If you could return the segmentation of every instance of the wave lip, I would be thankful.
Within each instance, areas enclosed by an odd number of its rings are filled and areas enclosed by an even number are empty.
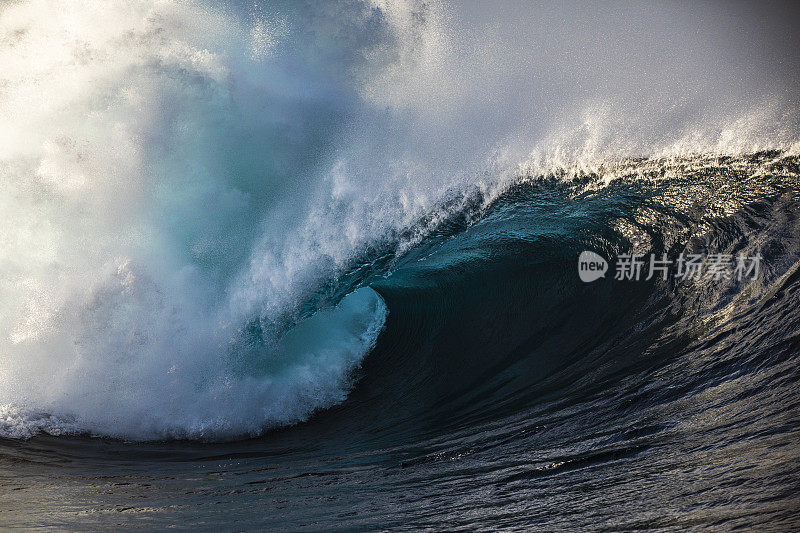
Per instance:
[[[56,435],[87,434],[139,441],[170,439],[189,439],[220,441],[258,435],[270,428],[303,422],[316,410],[330,407],[343,401],[353,384],[353,372],[373,347],[384,325],[388,310],[382,298],[372,289],[364,287],[346,296],[337,306],[319,311],[290,330],[268,351],[263,351],[260,358],[243,369],[229,361],[215,374],[189,373],[183,375],[199,378],[184,380],[174,366],[163,375],[151,376],[152,381],[141,390],[125,390],[119,395],[102,394],[114,375],[101,382],[86,382],[83,395],[76,397],[65,394],[51,398],[46,407],[29,408],[12,403],[0,404],[0,438],[28,438],[40,432]]]

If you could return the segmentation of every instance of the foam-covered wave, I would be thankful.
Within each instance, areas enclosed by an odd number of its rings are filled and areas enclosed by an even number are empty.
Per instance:
[[[571,90],[571,80],[587,85],[584,66],[559,71],[564,87],[544,85],[539,77],[519,85],[532,64],[545,77],[557,55],[525,42],[514,53],[485,39],[483,31],[441,5],[422,2],[349,2],[327,6],[291,2],[213,7],[210,2],[145,0],[108,2],[31,0],[9,3],[0,8],[0,218],[0,397],[3,436],[26,437],[38,431],[87,433],[134,439],[181,438],[227,439],[305,420],[313,411],[339,403],[352,385],[351,375],[376,340],[387,312],[381,298],[364,285],[385,274],[395,256],[432,246],[429,237],[463,214],[466,225],[518,181],[562,167],[585,169],[620,156],[704,152],[727,154],[766,148],[797,149],[797,111],[791,90],[763,95],[743,86],[747,104],[709,92],[697,101],[654,88],[637,60],[620,68],[610,82],[634,85],[640,98],[615,99],[602,92],[585,98]],[[699,70],[687,68],[674,83],[696,82]],[[668,108],[661,127],[652,127],[652,110]],[[700,42],[697,48],[712,56],[713,46]],[[584,47],[586,36],[579,34],[574,45]],[[633,56],[650,57],[645,48]]]
[[[299,56],[272,56],[271,47],[280,41],[285,20],[254,12],[239,14],[189,2],[33,2],[6,4],[0,16],[3,71],[0,137],[0,212],[9,231],[2,234],[0,404],[4,404],[2,435],[23,437],[41,429],[52,433],[83,432],[135,439],[172,437],[223,438],[260,433],[265,428],[304,420],[313,410],[340,402],[349,387],[350,374],[374,342],[386,312],[378,296],[366,289],[322,304],[301,314],[300,305],[355,252],[333,207],[320,221],[308,213],[327,207],[317,200],[330,198],[328,185],[315,182],[333,136],[354,98],[334,73],[311,70],[286,80],[285,62]],[[313,85],[329,82],[341,87],[327,92]],[[253,336],[253,323],[264,333]]]
[[[155,358],[145,360],[146,353],[138,352],[121,359],[118,353],[109,353],[77,371],[52,372],[46,390],[34,390],[35,383],[22,383],[27,389],[19,392],[10,383],[6,388],[15,394],[16,403],[0,405],[0,433],[3,437],[26,438],[42,431],[52,434],[90,434],[137,440],[183,438],[219,440],[261,434],[265,429],[305,421],[313,411],[340,403],[351,389],[354,373],[363,358],[372,348],[385,321],[387,310],[380,296],[369,288],[363,288],[345,297],[335,308],[322,310],[289,331],[266,352],[262,350],[244,365],[231,364],[207,351],[218,347],[198,345],[190,358],[180,359],[181,354],[166,350]],[[28,368],[29,373],[52,371],[52,367]]]

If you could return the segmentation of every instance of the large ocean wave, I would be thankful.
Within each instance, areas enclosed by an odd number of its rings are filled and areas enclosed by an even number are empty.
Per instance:
[[[466,44],[455,38],[465,22],[439,5],[422,3],[252,4],[217,7],[194,1],[57,2],[36,0],[6,4],[0,12],[0,293],[0,437],[27,438],[39,432],[101,435],[132,440],[172,439],[230,440],[297,423],[345,399],[390,315],[388,339],[461,335],[440,332],[447,317],[481,305],[480,276],[501,277],[518,247],[526,246],[532,273],[590,243],[610,253],[623,249],[619,234],[646,250],[674,249],[721,221],[699,212],[736,217],[796,186],[797,112],[792,93],[741,87],[747,106],[730,94],[723,75],[699,96],[667,98],[658,85],[697,81],[698,71],[687,65],[685,80],[651,81],[640,61],[653,50],[639,50],[606,81],[637,88],[622,100],[566,90],[571,81],[586,83],[581,65],[563,73],[565,87],[517,86],[521,70],[532,65],[545,73],[560,67],[543,47],[528,56],[472,29]],[[459,403],[482,394],[491,399],[462,408],[464,417],[486,417],[490,405],[523,401],[478,361],[446,362],[478,368],[445,385]],[[441,370],[424,371],[426,361],[410,357],[395,369],[442,388]],[[611,215],[632,205],[608,206],[603,191],[652,202],[616,219]],[[776,277],[789,270],[794,252],[787,240],[773,262]],[[635,222],[636,216],[662,218],[666,209],[681,232]],[[721,313],[736,290],[724,287],[704,304]],[[566,311],[545,293],[533,305],[555,316]],[[548,196],[567,203],[554,205],[525,196],[538,182]],[[714,168],[687,192],[679,192],[686,175]],[[510,349],[519,340],[510,326],[494,340]],[[576,336],[575,350],[595,350],[587,330]],[[544,270],[534,293],[556,282]],[[776,280],[750,292],[762,298]],[[466,321],[477,329],[481,317],[468,312]],[[543,377],[554,370],[536,356]],[[491,215],[508,204],[510,219]],[[714,49],[702,41],[691,41],[709,55]],[[522,227],[517,210],[536,222]],[[448,240],[469,228],[474,237]],[[483,97],[489,92],[505,102],[502,106]],[[453,301],[436,295],[454,288]],[[725,245],[731,234],[712,234]],[[734,191],[720,199],[714,188]]]

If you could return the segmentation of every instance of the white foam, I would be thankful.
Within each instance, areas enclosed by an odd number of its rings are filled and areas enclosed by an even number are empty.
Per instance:
[[[184,337],[154,349],[148,342],[162,333],[158,329],[148,332],[131,332],[132,338],[115,340],[117,348],[88,359],[78,350],[70,368],[53,368],[51,356],[24,367],[25,374],[18,376],[20,388],[6,387],[16,395],[14,404],[0,404],[0,436],[25,439],[42,430],[52,434],[85,433],[135,440],[182,438],[217,440],[259,434],[272,427],[305,421],[315,410],[341,403],[352,385],[353,372],[373,346],[385,321],[387,310],[380,296],[369,288],[363,288],[346,297],[337,307],[320,311],[291,330],[259,360],[252,361],[246,372],[220,360],[220,346],[202,344],[212,338],[198,339],[193,344],[194,352],[181,352],[183,343],[193,332],[177,332]],[[49,378],[39,383],[24,380],[47,372]],[[101,335],[115,334],[110,328],[98,328]]]
[[[344,400],[351,373],[374,343],[387,311],[377,294],[366,288],[347,297],[334,309],[323,310],[288,332],[274,331],[265,348],[252,351],[247,373],[234,360],[247,323],[293,317],[300,303],[354,253],[351,244],[338,239],[324,244],[341,248],[334,263],[308,233],[307,197],[293,190],[318,163],[313,148],[325,146],[315,129],[324,127],[306,108],[309,92],[290,90],[268,63],[267,16],[246,20],[190,2],[58,2],[35,0],[4,6],[0,19],[0,61],[3,65],[0,107],[0,220],[0,372],[1,436],[25,437],[42,430],[53,433],[82,432],[132,439],[173,438],[231,438],[306,419],[313,411]],[[340,102],[322,100],[316,111],[334,113]],[[247,259],[263,263],[252,278]],[[296,230],[290,235],[281,217],[286,217]]]

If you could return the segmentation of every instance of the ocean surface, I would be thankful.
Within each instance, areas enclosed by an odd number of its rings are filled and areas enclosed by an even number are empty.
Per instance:
[[[794,19],[767,5],[751,34],[764,37],[757,58],[749,33],[730,30],[752,7],[731,4],[721,16],[713,6],[505,5],[404,2],[260,2],[25,0],[0,5],[0,528],[333,531],[386,530],[797,530],[800,524],[800,123],[795,29],[777,31]],[[587,250],[608,263],[603,277],[582,282],[578,258]],[[702,276],[678,275],[690,255],[704,258]],[[631,256],[644,258],[641,276],[625,276],[618,269]],[[649,275],[650,257],[670,263],[666,272]],[[730,259],[729,270],[708,274],[719,254]],[[739,258],[757,259],[758,269],[736,273]]]

